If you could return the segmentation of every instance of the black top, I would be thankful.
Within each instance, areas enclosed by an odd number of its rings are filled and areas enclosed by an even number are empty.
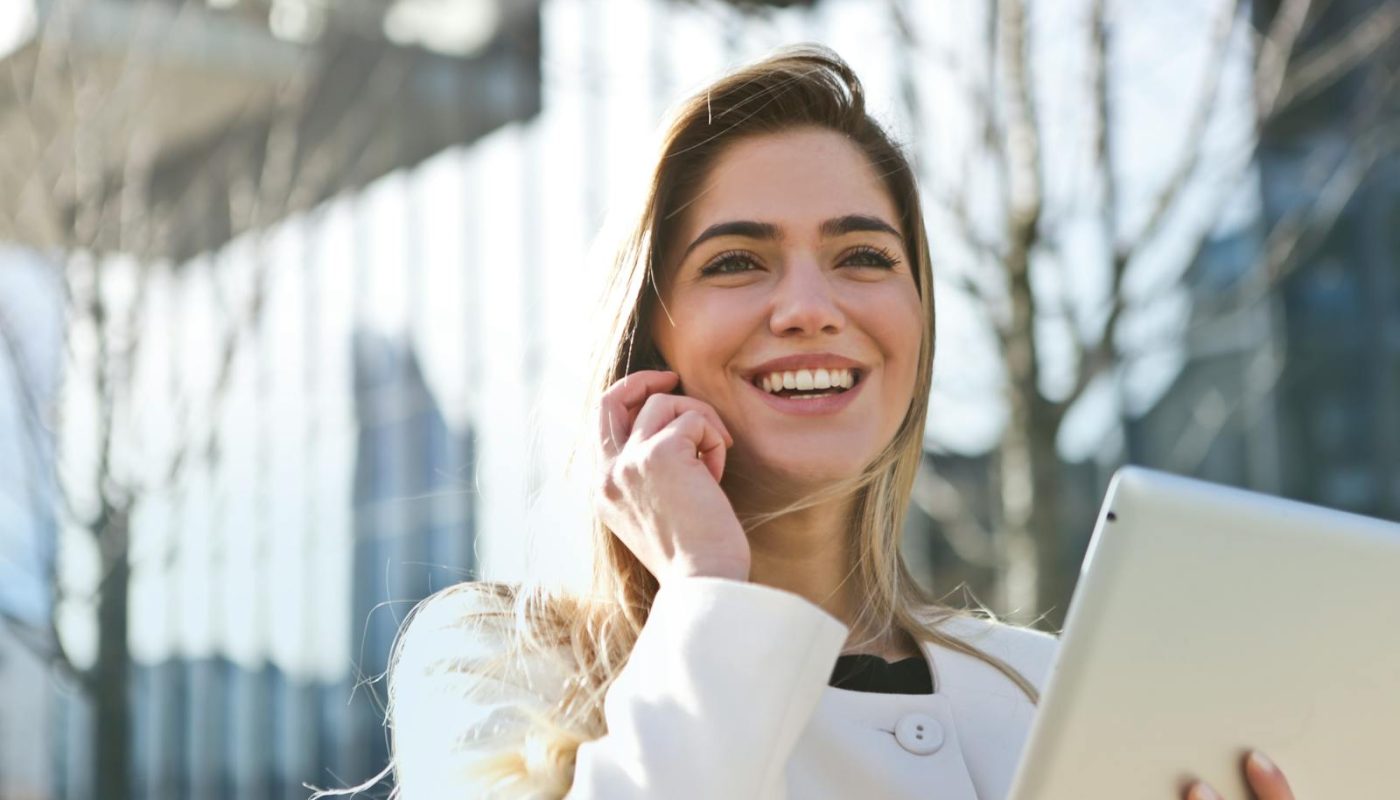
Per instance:
[[[881,693],[910,694],[934,694],[933,679],[926,659],[922,656],[913,656],[891,663],[878,656],[869,654],[839,655],[829,682],[830,686],[853,691]]]

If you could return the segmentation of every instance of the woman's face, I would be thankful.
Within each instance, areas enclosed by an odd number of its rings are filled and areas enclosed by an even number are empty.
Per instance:
[[[652,335],[669,367],[680,374],[683,393],[712,404],[736,440],[725,473],[735,477],[762,477],[808,487],[857,474],[892,439],[911,401],[917,374],[922,327],[926,324],[895,207],[880,178],[861,150],[838,133],[813,127],[739,140],[720,155],[679,223],[663,265],[663,307],[654,316]]]

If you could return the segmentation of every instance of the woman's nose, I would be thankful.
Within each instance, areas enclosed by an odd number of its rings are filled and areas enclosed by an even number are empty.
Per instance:
[[[809,261],[789,268],[777,285],[770,321],[771,331],[777,335],[794,335],[839,332],[844,326],[844,317],[827,275],[819,264]]]

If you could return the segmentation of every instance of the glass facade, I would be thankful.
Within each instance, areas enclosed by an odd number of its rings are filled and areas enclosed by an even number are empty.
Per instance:
[[[1339,202],[1334,187],[1349,185],[1361,135],[1394,98],[1377,96],[1379,77],[1396,66],[1396,48],[1383,48],[1335,84],[1288,108],[1264,127],[1256,163],[1261,209],[1258,231],[1285,231],[1301,220],[1302,236],[1283,256],[1269,256],[1261,233],[1237,242],[1215,241],[1187,276],[1198,301],[1197,325],[1205,329],[1207,313],[1220,317],[1218,293],[1229,293],[1237,262],[1250,268],[1236,283],[1254,289],[1232,295],[1228,315],[1255,315],[1263,336],[1222,336],[1238,346],[1234,354],[1222,356],[1211,341],[1194,341],[1190,363],[1165,399],[1136,426],[1137,439],[1131,460],[1164,464],[1217,481],[1259,488],[1309,502],[1383,518],[1400,519],[1400,382],[1400,347],[1396,346],[1400,314],[1400,244],[1395,224],[1400,207],[1400,160],[1392,153],[1365,167]],[[1211,397],[1239,398],[1221,409],[1220,429],[1196,459],[1176,465],[1169,457],[1193,415],[1201,416]],[[1329,5],[1302,46],[1316,46],[1377,8],[1375,0],[1353,0]],[[1256,19],[1265,20],[1277,4],[1256,4]]]

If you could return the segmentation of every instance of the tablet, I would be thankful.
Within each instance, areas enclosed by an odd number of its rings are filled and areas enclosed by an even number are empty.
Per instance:
[[[1056,665],[1052,669],[1009,797],[1013,800],[1180,798],[1191,779],[1206,779],[1228,800],[1251,798],[1242,771],[1243,754],[1254,746],[1279,763],[1300,799],[1400,798],[1396,775],[1400,742],[1400,525],[1135,468],[1126,468],[1113,477],[1068,612]]]

